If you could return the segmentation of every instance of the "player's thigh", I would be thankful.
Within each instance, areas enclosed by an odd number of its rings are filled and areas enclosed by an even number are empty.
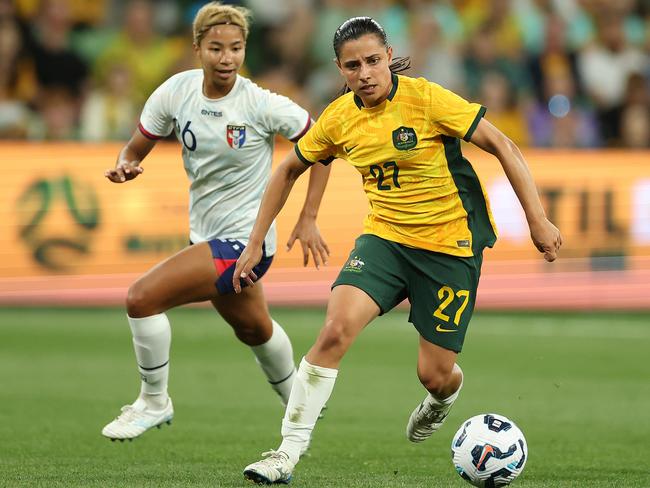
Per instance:
[[[251,339],[244,342],[263,343],[269,340],[272,334],[273,327],[263,289],[262,283],[258,282],[252,287],[244,287],[239,295],[234,293],[214,297],[211,301],[214,307],[224,319],[235,331],[238,336],[243,339]]]
[[[348,285],[339,285],[332,290],[328,304],[326,315],[326,324],[332,324],[336,323],[338,328],[343,335],[350,336],[356,336],[366,325],[380,314],[381,310],[375,301],[363,290],[357,287]]]
[[[356,239],[355,245],[332,287],[332,292],[329,300],[325,324],[307,357],[320,361],[316,364],[334,367],[363,328],[376,317],[390,310],[406,297],[406,282],[399,258],[396,254],[393,243],[370,234],[363,234]]]
[[[374,299],[361,289],[350,285],[339,285],[334,288],[330,297],[324,326],[321,330],[315,343],[307,354],[307,359],[310,363],[326,367],[337,368],[342,357],[364,327],[380,314],[380,309]]]
[[[159,312],[183,304],[211,299],[217,295],[215,284],[216,274],[209,247],[207,243],[200,243],[186,248],[155,266],[146,273],[131,287],[127,301],[128,308],[143,309],[155,309]]]
[[[426,341],[454,352],[460,352],[462,348],[469,323],[473,313],[480,274],[482,256],[464,258],[421,250],[406,249],[411,267],[408,292],[411,309],[409,319]]]

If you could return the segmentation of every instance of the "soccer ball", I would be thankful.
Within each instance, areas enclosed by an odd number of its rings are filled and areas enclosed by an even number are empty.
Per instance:
[[[453,438],[451,446],[454,467],[461,477],[476,487],[499,487],[508,485],[522,472],[528,456],[527,444],[523,434],[513,421],[501,415],[495,414],[481,414],[466,420],[460,427]]]

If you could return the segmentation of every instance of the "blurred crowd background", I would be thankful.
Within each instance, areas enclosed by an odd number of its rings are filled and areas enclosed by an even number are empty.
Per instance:
[[[222,2],[248,7],[254,13],[244,73],[262,86],[288,96],[309,109],[315,117],[334,96],[343,83],[333,63],[332,37],[336,27],[352,15],[371,15],[386,28],[395,56],[411,56],[412,69],[405,74],[425,77],[489,108],[487,117],[521,146],[579,148],[604,147],[649,148],[650,140],[650,0],[245,0]],[[204,1],[163,0],[0,0],[0,139],[103,141],[127,139],[134,129],[144,101],[159,84],[175,72],[198,67],[192,47],[191,21]]]

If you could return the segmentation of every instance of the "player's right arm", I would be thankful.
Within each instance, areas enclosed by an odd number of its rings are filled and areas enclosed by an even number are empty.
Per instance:
[[[237,261],[233,275],[233,286],[236,293],[241,292],[240,278],[244,280],[249,286],[253,286],[253,281],[256,277],[252,271],[262,258],[262,245],[272,223],[284,205],[297,178],[310,167],[299,159],[295,151],[290,151],[272,175],[264,193],[258,213],[257,218],[250,235],[249,242]]]
[[[162,84],[151,94],[144,106],[140,116],[139,123],[131,138],[119,153],[115,168],[105,171],[105,175],[111,182],[120,183],[134,179],[144,171],[140,165],[142,161],[150,152],[158,140],[171,132],[173,128],[173,107],[179,103],[172,98],[183,89],[187,74],[183,72],[173,76]]]
[[[528,165],[518,147],[497,128],[485,119],[481,119],[470,139],[473,144],[496,157],[500,162],[509,181],[523,208],[530,230],[533,243],[549,262],[554,261],[562,244],[562,236],[557,227],[547,219]]]
[[[139,129],[136,129],[131,138],[119,153],[115,168],[105,171],[105,176],[111,181],[115,183],[122,183],[134,179],[144,171],[140,164],[153,148],[157,141],[144,136]]]

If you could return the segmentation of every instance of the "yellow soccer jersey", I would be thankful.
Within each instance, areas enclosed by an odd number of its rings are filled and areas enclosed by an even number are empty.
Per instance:
[[[457,256],[471,256],[496,242],[496,231],[486,195],[471,165],[461,154],[459,138],[469,140],[485,111],[484,107],[467,101],[427,79],[393,75],[393,86],[387,100],[375,107],[365,108],[359,98],[351,92],[340,97],[329,105],[312,128],[295,146],[299,158],[308,165],[317,162],[328,164],[335,158],[345,159],[361,173],[371,209],[364,222],[364,232],[409,246]]]

